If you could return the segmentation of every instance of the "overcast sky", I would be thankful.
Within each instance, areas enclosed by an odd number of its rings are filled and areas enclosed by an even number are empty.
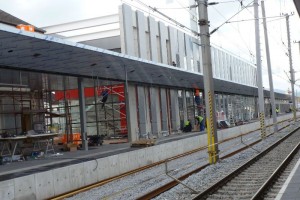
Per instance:
[[[188,25],[187,21],[191,16],[198,17],[192,11],[186,8],[193,1],[185,0],[138,0],[144,2],[144,6],[136,0],[111,0],[107,1],[101,0],[0,0],[0,9],[13,15],[36,26],[41,27],[79,20],[92,18],[117,13],[119,4],[123,2],[137,6],[149,15],[156,15],[147,6],[157,7],[159,11],[164,13],[183,24]],[[222,26],[211,37],[211,42],[215,45],[220,47],[248,61],[255,63],[255,34],[253,17],[254,15],[253,6],[245,7],[254,0],[214,0],[220,4],[209,6],[208,12],[211,30],[221,25],[242,9],[244,9],[228,22]],[[292,0],[265,0],[266,13],[268,25],[268,29],[273,76],[274,88],[286,91],[291,88],[287,74],[290,68],[287,54],[288,50],[286,21],[285,18],[272,18],[275,16],[281,16],[283,12],[290,14],[294,11],[294,15],[290,17],[291,44],[292,50],[293,66],[295,71],[299,71],[296,75],[296,79],[300,78],[300,67],[299,44],[292,41],[300,41],[300,20]],[[267,72],[263,29],[261,25],[260,30],[260,37],[261,41],[264,87],[269,88]],[[295,86],[295,90],[300,90],[300,86]],[[261,13],[261,6],[258,11]],[[300,84],[300,80],[296,84]]]

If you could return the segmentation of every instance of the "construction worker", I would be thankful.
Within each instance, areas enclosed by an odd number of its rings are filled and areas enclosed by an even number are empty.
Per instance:
[[[109,90],[108,89],[104,89],[106,90],[103,90],[101,94],[102,96],[102,101],[101,99],[102,104],[102,108],[104,108],[105,104],[105,103],[107,100],[109,94]]]
[[[192,125],[189,119],[186,121],[185,120],[184,129],[183,127],[183,132],[191,132],[192,130]]]
[[[276,108],[276,113],[277,117],[279,113],[279,108],[277,106]]]
[[[202,116],[195,116],[195,118],[197,121],[200,127],[200,131],[204,131],[205,130],[204,119]]]

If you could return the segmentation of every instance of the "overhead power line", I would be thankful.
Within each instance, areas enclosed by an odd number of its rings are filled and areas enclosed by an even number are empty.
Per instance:
[[[212,31],[209,33],[212,34],[215,32],[221,27],[234,17],[246,8],[255,1],[251,1],[250,3],[245,6],[231,17],[227,20]]]
[[[251,19],[240,20],[234,21],[228,21],[225,23],[229,23],[242,22],[246,21],[257,20],[255,18]],[[265,18],[266,19],[271,18],[277,18],[284,19],[284,17],[282,16],[273,16],[271,17],[265,17]],[[259,18],[257,18],[260,19],[265,19],[264,18]]]

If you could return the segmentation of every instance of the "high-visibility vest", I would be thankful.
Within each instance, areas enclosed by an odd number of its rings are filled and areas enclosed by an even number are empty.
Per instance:
[[[200,124],[203,120],[203,117],[202,116],[198,116],[197,118]]]
[[[185,121],[185,126],[189,126],[190,125],[190,121]]]

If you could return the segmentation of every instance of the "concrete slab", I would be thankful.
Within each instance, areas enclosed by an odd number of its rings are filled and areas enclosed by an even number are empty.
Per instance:
[[[71,190],[79,188],[84,186],[85,185],[84,172],[84,165],[83,163],[79,163],[81,164],[72,165],[68,167],[69,178],[69,182],[70,188]]]
[[[54,196],[54,184],[53,175],[53,171],[45,171],[47,172],[43,172],[35,174],[35,179],[36,197],[38,199],[47,199]]]
[[[15,185],[14,192],[14,199],[17,200],[35,200],[37,199],[36,194],[35,175],[34,174],[14,179],[14,187]]]
[[[63,193],[67,191],[70,191],[71,189],[69,182],[70,176],[68,168],[70,167],[61,167],[63,168],[55,169],[53,171],[54,189],[54,195],[58,195]]]
[[[121,153],[123,154],[119,154],[118,157],[118,163],[119,171],[120,175],[122,173],[124,173],[130,170],[131,166],[130,166],[132,161],[129,158],[129,157],[128,153]]]
[[[119,168],[120,164],[119,159],[119,155],[113,155],[115,156],[110,156],[109,159],[109,164],[110,170],[108,171],[112,172],[110,174],[111,176],[115,176],[119,174],[120,174]],[[111,170],[112,169],[114,170]]]
[[[110,158],[107,157],[103,158],[97,159],[98,163],[97,173],[98,181],[101,181],[106,179],[110,177],[110,174],[108,173],[109,169],[109,159]]]
[[[88,184],[96,183],[98,180],[98,171],[100,168],[98,161],[99,160],[93,160],[91,161],[85,162],[84,165],[84,179],[85,185],[90,185]]]
[[[6,180],[8,181],[4,181],[0,182],[0,199],[7,200],[13,200],[14,198],[14,181],[12,180]]]

